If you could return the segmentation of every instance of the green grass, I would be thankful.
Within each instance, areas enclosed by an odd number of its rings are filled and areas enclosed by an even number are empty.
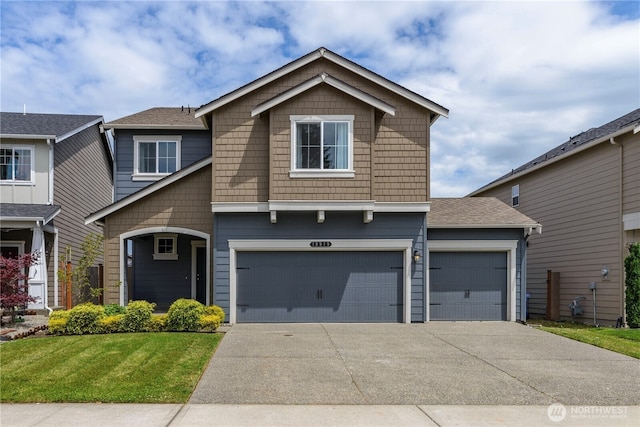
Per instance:
[[[590,326],[567,323],[562,323],[542,322],[541,329],[549,332],[603,348],[619,353],[640,359],[640,329],[617,329],[604,327],[598,328]]]
[[[150,403],[183,403],[187,401],[219,342],[222,334],[182,333],[128,333],[117,334],[52,337],[18,340],[0,345],[0,402],[26,403],[39,402],[127,402]]]

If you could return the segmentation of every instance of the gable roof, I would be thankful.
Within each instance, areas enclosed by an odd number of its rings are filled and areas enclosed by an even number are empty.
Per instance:
[[[383,77],[341,56],[334,53],[323,47],[322,47],[298,59],[293,61],[274,71],[202,106],[196,110],[195,117],[199,118],[239,98],[276,80],[281,77],[294,71],[310,63],[323,58],[336,64],[415,103],[433,112],[434,116],[432,123],[440,116],[447,117],[449,112],[446,108]]]
[[[96,212],[91,214],[85,218],[85,225],[102,220],[107,216],[169,185],[201,169],[206,166],[211,165],[212,161],[212,156],[208,156],[182,169],[177,171],[148,186],[143,188]]]
[[[61,207],[57,205],[29,204],[23,204],[3,203],[1,212],[0,213],[0,222],[9,221],[42,221],[45,225],[50,221],[61,211]]]
[[[320,84],[324,83],[352,96],[353,97],[382,111],[395,117],[396,109],[394,107],[338,79],[333,77],[326,73],[322,73],[280,94],[275,97],[260,104],[253,109],[251,113],[251,117],[255,117],[277,105],[290,99]]]
[[[568,157],[592,146],[608,141],[612,138],[630,132],[636,133],[640,132],[640,108],[639,108],[597,128],[592,128],[579,134],[569,138],[569,140],[539,156],[475,191],[468,195],[473,196],[510,180],[551,164],[558,160]]]
[[[53,139],[57,143],[85,129],[97,124],[102,123],[104,117],[96,115],[47,114],[33,113],[28,113],[0,112],[0,137],[6,138],[27,139]]]
[[[437,198],[431,199],[431,209],[428,215],[427,224],[428,228],[533,228],[540,229],[540,224],[522,213],[494,197],[468,197],[464,198]]]
[[[105,124],[104,127],[108,129],[169,129],[192,130],[203,130],[207,129],[203,121],[195,117],[195,108],[187,107],[155,107],[127,116],[123,117]]]

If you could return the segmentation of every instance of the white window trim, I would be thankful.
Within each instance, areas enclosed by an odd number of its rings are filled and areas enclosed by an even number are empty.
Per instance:
[[[411,323],[411,290],[413,243],[413,239],[330,239],[332,244],[330,247],[311,247],[309,243],[318,239],[288,240],[229,240],[229,296],[229,323],[233,325],[236,321],[237,287],[236,261],[238,251],[307,251],[312,252],[325,251],[403,251],[403,323]]]
[[[33,185],[35,182],[35,155],[36,151],[34,145],[10,144],[1,144],[0,148],[5,149],[28,149],[31,153],[30,157],[31,161],[30,170],[30,178],[28,181],[24,180],[15,180],[15,178],[10,180],[0,180],[0,184],[21,185]]]
[[[354,138],[353,133],[355,115],[323,115],[319,116],[309,115],[290,115],[291,127],[291,153],[290,178],[352,178],[355,176],[354,165]],[[347,169],[300,169],[296,168],[296,158],[297,150],[296,141],[297,137],[296,124],[300,122],[349,122],[348,143],[348,165]]]
[[[511,193],[511,207],[515,207],[519,206],[520,192],[519,184],[515,184],[517,185],[512,186]],[[517,203],[513,203],[515,198],[517,198]]]
[[[164,233],[160,234],[154,234],[154,247],[153,260],[178,260],[177,243],[177,234],[171,234]],[[169,239],[173,240],[173,253],[159,253],[158,248],[160,238],[161,239]]]
[[[139,173],[139,146],[141,142],[155,142],[156,144],[159,142],[176,142],[176,172],[181,169],[181,146],[182,136],[178,135],[133,135],[134,145],[134,151],[133,168],[132,181],[156,181],[175,172],[167,173]],[[158,151],[156,149],[156,156]]]

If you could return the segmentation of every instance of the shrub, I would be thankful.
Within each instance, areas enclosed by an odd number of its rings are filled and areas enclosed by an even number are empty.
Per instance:
[[[170,307],[167,314],[167,329],[170,331],[198,331],[200,328],[200,318],[204,311],[204,305],[195,300],[182,298],[175,301]]]
[[[108,304],[104,306],[105,310],[105,315],[108,316],[113,316],[119,314],[123,314],[126,312],[126,308],[120,305],[116,304]]]
[[[625,280],[626,288],[625,292],[626,312],[627,322],[630,328],[640,328],[640,243],[632,243],[629,248],[630,254],[624,259],[625,273],[626,277]]]
[[[166,330],[167,314],[154,314],[151,318],[146,330],[149,332],[162,332]]]
[[[222,322],[220,316],[211,314],[213,315],[202,315],[200,318],[200,332],[215,332]]]
[[[204,315],[208,316],[211,315],[215,315],[219,317],[220,317],[220,323],[224,322],[226,315],[223,309],[220,307],[216,305],[212,305],[210,306],[206,306],[204,309]]]
[[[124,316],[123,314],[117,314],[113,315],[109,315],[102,318],[98,322],[103,333],[113,333],[121,331],[121,327]]]
[[[66,327],[69,315],[69,311],[65,310],[56,310],[51,313],[49,318],[48,325],[48,330],[50,334],[61,335],[66,333]]]
[[[131,301],[127,306],[121,325],[121,330],[127,332],[144,332],[150,322],[156,304],[145,301]]]
[[[96,305],[92,303],[84,303],[74,307],[70,310],[65,332],[67,334],[73,335],[90,334],[94,334],[102,332],[98,321],[105,316],[104,311],[104,307],[100,305]]]

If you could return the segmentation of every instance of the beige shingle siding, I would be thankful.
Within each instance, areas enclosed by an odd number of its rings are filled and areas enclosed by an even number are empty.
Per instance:
[[[146,228],[162,226],[187,228],[206,233],[212,236],[212,222],[211,206],[207,197],[202,197],[203,194],[211,194],[211,167],[207,166],[175,183],[158,191],[135,203],[121,209],[107,217],[105,227],[105,303],[119,303],[119,288],[115,285],[119,279],[119,237],[122,233]]]
[[[213,112],[214,170],[212,200],[218,202],[263,202],[269,200],[333,200],[426,201],[428,197],[428,137],[429,115],[427,111],[388,91],[371,83],[328,61],[318,60]],[[355,177],[347,179],[312,179],[290,178],[291,161],[290,116],[299,114],[328,115],[354,114],[354,161]],[[396,117],[385,115],[380,122],[372,123],[372,108],[327,85],[321,85],[275,107],[258,118],[252,119],[249,113],[254,107],[288,89],[326,71],[326,73],[394,106],[396,110]],[[371,140],[374,134],[373,163]],[[270,121],[274,129],[269,130]]]
[[[570,317],[568,305],[576,296],[586,296],[584,321],[592,317],[592,297],[588,286],[591,281],[598,281],[597,298],[597,315],[600,322],[614,323],[621,314],[621,282],[623,275],[621,268],[620,240],[619,179],[619,147],[604,143],[535,171],[480,194],[482,196],[495,196],[507,203],[511,204],[511,186],[520,184],[519,210],[543,224],[543,234],[530,236],[527,263],[527,292],[531,293],[530,310],[531,314],[544,314],[546,306],[546,271],[550,269],[561,274],[561,293],[560,310],[561,316]],[[600,274],[601,267],[607,265],[610,270],[609,279],[603,281]]]

